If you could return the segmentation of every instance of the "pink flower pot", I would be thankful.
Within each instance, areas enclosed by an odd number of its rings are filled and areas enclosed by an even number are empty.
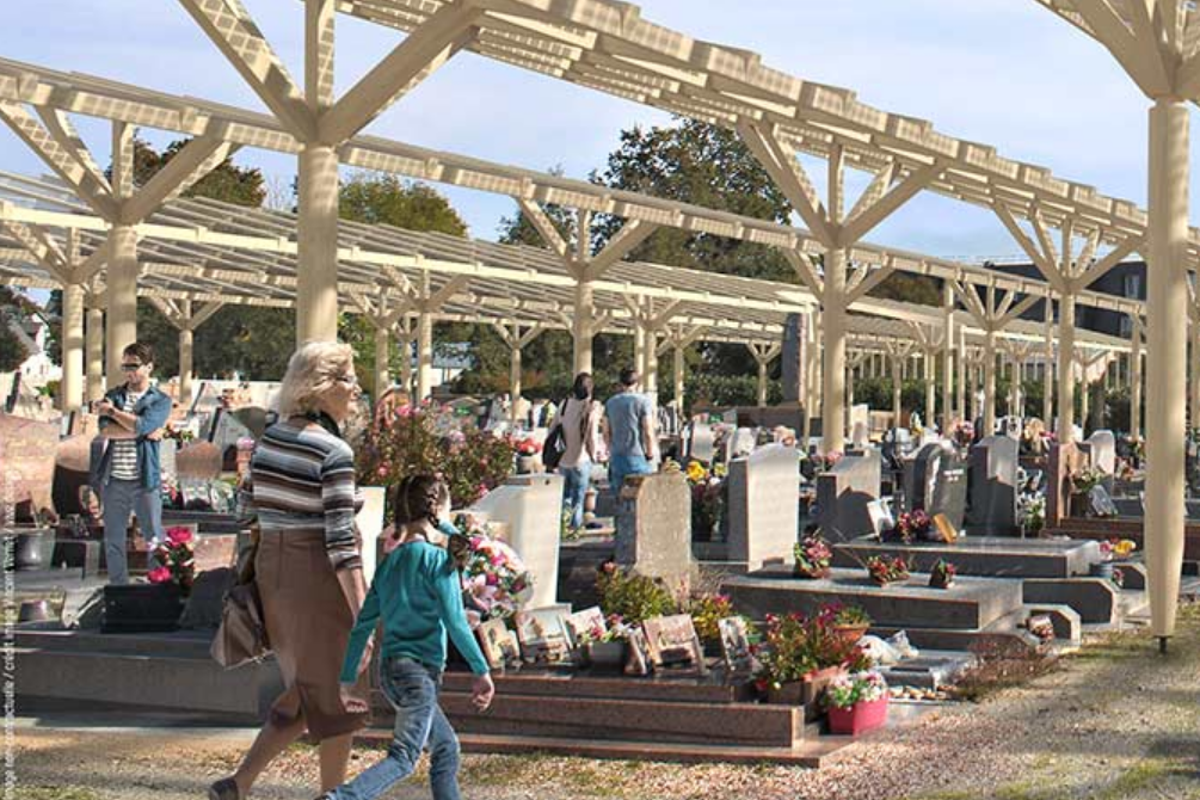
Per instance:
[[[882,726],[886,723],[889,697],[885,694],[879,700],[860,702],[849,708],[830,707],[828,713],[831,734],[855,736]]]

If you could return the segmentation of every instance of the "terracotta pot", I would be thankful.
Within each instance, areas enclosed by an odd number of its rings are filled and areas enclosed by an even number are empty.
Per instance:
[[[828,714],[829,718],[830,732],[834,734],[856,736],[867,731],[886,725],[889,698],[886,694],[879,699],[872,701],[860,702],[849,708],[830,708]]]
[[[869,623],[854,625],[837,625],[833,627],[833,631],[841,643],[848,647],[852,647],[857,644],[869,628]]]

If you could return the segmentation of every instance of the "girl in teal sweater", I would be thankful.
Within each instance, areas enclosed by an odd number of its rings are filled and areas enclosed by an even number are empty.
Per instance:
[[[429,543],[451,506],[447,485],[431,475],[409,477],[397,487],[393,500],[398,545],[379,567],[351,634],[341,675],[343,688],[352,687],[368,660],[362,657],[369,637],[382,617],[383,637],[380,665],[380,686],[395,711],[394,738],[385,759],[323,797],[329,800],[370,800],[383,794],[389,787],[412,774],[422,750],[428,745],[431,755],[430,778],[434,800],[458,800],[459,747],[457,737],[436,700],[445,665],[447,632],[475,675],[471,698],[479,712],[488,709],[495,691],[485,659],[466,621],[457,561],[446,550]]]

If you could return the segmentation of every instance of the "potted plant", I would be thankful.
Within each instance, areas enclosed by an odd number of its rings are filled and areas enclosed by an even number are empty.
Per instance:
[[[877,555],[869,558],[866,563],[868,574],[873,582],[882,587],[894,582],[906,580],[911,576],[908,563],[902,556],[894,556]]]
[[[818,530],[804,536],[802,540],[794,545],[794,566],[793,573],[796,577],[804,579],[821,579],[827,577],[831,571],[832,551]]]
[[[846,671],[846,663],[855,659],[857,652],[854,643],[849,643],[835,632],[833,622],[837,612],[834,606],[823,606],[816,614],[808,617],[795,613],[784,616],[767,615],[765,636],[759,649],[760,669],[756,677],[756,685],[766,696],[769,703],[805,705],[807,720],[815,719],[819,711],[818,700],[829,682]]]
[[[527,474],[535,472],[539,466],[538,457],[542,449],[542,444],[533,438],[523,438],[514,441],[514,448],[516,455],[516,469],[519,474]]]
[[[1071,474],[1071,493],[1069,503],[1070,516],[1088,516],[1088,496],[1092,489],[1101,483],[1103,477],[1100,472],[1091,466],[1087,466],[1078,471]]]
[[[873,669],[840,676],[832,681],[827,688],[826,695],[829,711],[830,732],[834,734],[856,736],[864,732],[880,727],[886,723],[888,706],[888,696],[887,685],[881,674]]]
[[[854,647],[870,627],[872,620],[865,610],[856,605],[837,606],[832,619],[832,624],[834,632],[848,648]]]
[[[1117,537],[1111,537],[1099,544],[1102,561],[1090,564],[1089,574],[1094,577],[1098,577],[1110,580],[1114,580],[1114,566],[1113,561],[1117,559],[1123,560],[1129,557],[1136,548],[1136,542],[1129,539],[1121,539]]]
[[[710,470],[698,461],[693,460],[689,462],[684,473],[691,491],[692,529],[694,539],[701,541],[719,541],[721,520],[724,511],[723,506],[724,483],[721,473],[717,469]]]
[[[953,584],[957,572],[957,568],[954,564],[943,559],[939,559],[934,565],[930,573],[929,585],[931,588],[944,589],[949,589]]]
[[[1037,536],[1045,526],[1046,500],[1044,495],[1040,493],[1022,493],[1018,500],[1020,520],[1023,534]]]
[[[694,627],[707,655],[720,656],[720,635],[719,620],[735,615],[730,596],[716,593],[700,593],[692,596],[688,601],[686,611],[692,618]]]
[[[608,615],[606,627],[597,626],[579,634],[579,643],[584,663],[593,670],[620,671],[626,662],[629,634],[632,628],[618,615]]]

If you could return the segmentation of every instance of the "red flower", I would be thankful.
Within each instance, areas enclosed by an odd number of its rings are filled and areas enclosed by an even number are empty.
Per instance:
[[[169,582],[172,578],[171,571],[165,567],[158,567],[149,571],[147,575],[148,580],[153,584],[159,584]]]

